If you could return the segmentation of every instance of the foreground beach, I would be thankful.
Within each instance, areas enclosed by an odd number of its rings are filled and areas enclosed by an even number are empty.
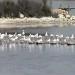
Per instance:
[[[57,27],[70,26],[68,25],[72,26],[70,25],[75,26],[75,19],[69,18],[71,19],[64,18],[60,18],[46,17],[38,18],[32,17],[34,18],[30,18],[24,17],[26,18],[0,18],[0,28],[20,28],[33,27],[46,27],[59,26]]]

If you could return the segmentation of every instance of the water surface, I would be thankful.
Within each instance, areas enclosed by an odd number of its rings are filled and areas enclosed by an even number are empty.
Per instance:
[[[41,45],[35,45],[31,44],[33,45],[23,44],[6,44],[4,45],[0,45],[0,75],[75,75],[75,46],[58,45],[45,45],[47,44]],[[61,28],[53,27],[51,28],[26,28],[25,31],[28,35],[28,33],[32,33],[34,34],[36,33],[43,34],[47,31],[50,35],[51,33],[56,34],[61,34],[68,35],[75,34],[75,27],[67,27]],[[14,28],[13,33],[16,32],[20,33],[23,30],[21,29],[15,29]],[[6,29],[5,31],[7,31]],[[12,33],[12,30],[11,31]]]

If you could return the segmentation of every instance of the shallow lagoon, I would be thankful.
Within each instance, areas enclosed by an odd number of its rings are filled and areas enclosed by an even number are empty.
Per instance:
[[[45,45],[47,44],[41,45],[35,45],[31,44],[33,45],[23,44],[4,44],[6,45],[1,45],[0,48],[0,75],[75,75],[75,46],[57,45]],[[61,28],[53,27],[51,28],[26,28],[25,31],[28,35],[28,33],[32,33],[34,34],[38,32],[39,34],[43,34],[47,31],[50,35],[52,33],[55,34],[64,34],[65,36],[69,35],[70,36],[71,34],[75,34],[75,27],[67,27]],[[12,33],[17,32],[19,33],[23,30],[21,29],[16,29],[16,30],[14,29]],[[5,31],[7,31],[6,29]]]

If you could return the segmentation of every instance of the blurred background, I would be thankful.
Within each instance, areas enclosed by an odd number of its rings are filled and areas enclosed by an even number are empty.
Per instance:
[[[59,13],[64,11],[63,10],[65,11],[63,12],[67,11],[69,13],[67,14],[74,15],[75,15],[75,0],[0,0],[0,17],[11,17],[15,18],[16,17],[20,17],[20,14],[23,14],[24,17],[37,17],[48,16],[52,16],[57,18]]]

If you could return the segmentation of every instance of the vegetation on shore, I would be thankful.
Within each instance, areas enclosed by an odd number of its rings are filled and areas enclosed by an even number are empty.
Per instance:
[[[19,16],[21,12],[25,17],[40,17],[47,16],[51,16],[51,12],[49,8],[48,8],[46,4],[47,2],[47,0],[42,0],[42,4],[40,3],[34,2],[36,1],[22,0],[18,0],[18,2],[16,3],[12,2],[14,1],[9,0],[5,0],[1,2],[0,3],[0,17],[4,17],[7,18],[5,17],[15,18],[15,17],[19,18],[21,16]]]

